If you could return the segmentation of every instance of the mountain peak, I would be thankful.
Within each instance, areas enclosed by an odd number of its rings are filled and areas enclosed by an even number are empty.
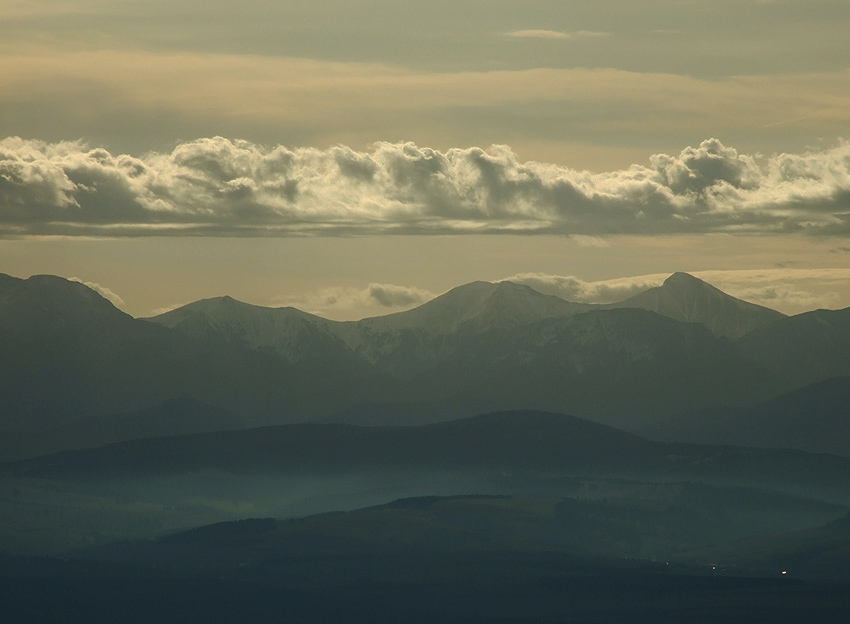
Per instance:
[[[34,275],[27,279],[19,279],[4,275],[0,280],[0,321],[6,328],[24,331],[50,332],[69,328],[88,328],[107,321],[122,322],[131,320],[130,316],[119,310],[101,295],[82,283],[51,275]]]
[[[476,281],[457,287],[414,309],[385,316],[366,319],[359,323],[378,331],[391,331],[408,328],[416,328],[432,335],[441,335],[453,332],[463,325],[475,326],[477,330],[509,326],[518,323],[527,323],[548,318],[570,316],[590,309],[588,305],[572,303],[555,296],[543,294],[528,286],[508,281],[494,283],[481,281]]]
[[[682,272],[675,272],[668,277],[663,283],[664,287],[678,288],[681,287],[691,287],[698,286],[714,288],[714,287],[700,279],[693,276],[688,273]]]
[[[290,307],[274,308],[245,303],[229,296],[221,296],[191,303],[147,320],[181,332],[191,337],[201,339],[213,338],[234,344],[239,344],[255,350],[276,352],[289,361],[307,359],[320,352],[332,352],[339,356],[345,348],[342,340],[331,331],[332,327],[341,325]]]
[[[700,323],[706,326],[716,335],[733,339],[737,339],[756,327],[770,323],[785,316],[780,312],[741,300],[731,296],[702,280],[684,272],[676,272],[666,279],[662,286],[653,288],[612,306],[618,308],[640,308],[650,310],[679,321]]]

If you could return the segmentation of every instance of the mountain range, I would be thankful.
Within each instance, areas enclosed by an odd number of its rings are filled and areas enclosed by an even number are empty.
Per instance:
[[[504,409],[539,409],[567,413],[631,430],[649,432],[698,412],[746,409],[807,386],[816,394],[823,380],[850,375],[850,310],[819,310],[790,317],[734,298],[685,273],[674,273],[663,284],[617,304],[597,305],[569,302],[512,282],[474,282],[454,289],[412,310],[353,322],[334,322],[291,308],[264,308],[223,297],[198,301],[150,319],[132,319],[85,285],[54,276],[0,277],[0,397],[0,430],[27,437],[39,451],[86,447],[85,422],[127,422],[125,417],[180,398],[227,414],[231,428],[301,422],[412,424],[441,421]],[[98,440],[107,442],[138,437],[118,426]],[[12,459],[34,453],[7,443],[0,458]],[[178,414],[172,433],[214,430],[217,426],[185,429]],[[35,440],[63,439],[60,445]],[[164,423],[155,433],[170,433]]]

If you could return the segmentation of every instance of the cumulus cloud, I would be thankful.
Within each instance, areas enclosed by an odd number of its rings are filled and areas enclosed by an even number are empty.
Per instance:
[[[116,293],[110,289],[97,283],[83,280],[77,277],[69,277],[69,281],[77,282],[82,284],[93,290],[112,303],[117,307],[121,308],[125,306],[124,300]]]
[[[294,307],[311,313],[320,315],[344,312],[351,310],[366,312],[377,309],[382,314],[387,313],[387,309],[406,309],[426,302],[435,297],[434,293],[420,288],[378,283],[372,283],[363,289],[354,288],[332,287],[301,295],[289,296],[279,296],[274,298],[275,303]]]
[[[361,234],[542,233],[567,235],[585,243],[613,234],[724,233],[793,233],[842,236],[850,235],[850,141],[819,152],[775,155],[761,160],[711,138],[676,155],[658,154],[646,165],[597,174],[546,163],[520,161],[508,146],[454,149],[443,152],[409,143],[378,143],[364,153],[339,145],[327,149],[271,147],[217,137],[182,143],[170,153],[152,153],[142,156],[118,155],[77,142],[48,143],[11,137],[0,142],[0,232],[6,236],[49,234],[72,235],[338,235]]]

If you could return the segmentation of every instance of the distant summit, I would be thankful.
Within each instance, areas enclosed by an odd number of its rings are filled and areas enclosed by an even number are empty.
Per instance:
[[[758,327],[766,325],[785,317],[782,313],[765,307],[743,301],[727,294],[707,283],[686,273],[678,272],[673,274],[659,287],[652,288],[621,302],[606,307],[613,308],[639,308],[652,311],[678,321],[702,323],[716,335],[736,339]]]
[[[594,306],[570,302],[555,296],[542,294],[530,287],[507,281],[495,283],[478,281],[459,286],[412,310],[363,320],[358,323],[379,331],[388,331],[414,328],[431,335],[443,335],[455,332],[463,326],[481,330],[525,324],[556,317],[566,317],[590,310]]]
[[[34,333],[45,336],[61,331],[73,330],[78,331],[94,329],[106,323],[132,323],[132,317],[119,310],[110,302],[84,284],[49,275],[36,275],[24,280],[0,273],[0,328],[15,332]]]
[[[197,339],[211,339],[260,351],[271,351],[291,362],[309,359],[320,353],[329,354],[342,354],[347,350],[343,341],[330,331],[329,327],[338,324],[290,307],[274,308],[258,306],[238,301],[228,296],[224,296],[198,301],[149,319],[149,320]]]

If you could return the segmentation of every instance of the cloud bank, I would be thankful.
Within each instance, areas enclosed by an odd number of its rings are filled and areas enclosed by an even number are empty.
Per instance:
[[[762,160],[710,139],[675,155],[657,154],[647,164],[599,174],[538,162],[521,162],[508,146],[454,149],[443,152],[406,143],[378,143],[362,153],[340,145],[328,149],[272,147],[215,137],[180,144],[170,153],[152,153],[142,156],[118,155],[77,142],[48,143],[11,137],[0,142],[0,233],[6,237],[32,235],[139,236],[144,235],[291,236],[295,235],[537,233],[592,237],[621,234],[646,235],[692,233],[801,234],[843,236],[850,234],[850,141],[826,150],[799,154],[778,154]]]
[[[363,289],[354,288],[334,287],[326,288],[310,293],[292,296],[278,296],[273,299],[276,305],[291,306],[313,314],[319,315],[342,312],[350,310],[371,310],[380,315],[419,305],[433,299],[436,295],[428,290],[391,284],[372,283]]]
[[[554,295],[570,301],[581,303],[603,304],[619,302],[644,291],[662,284],[669,274],[656,274],[597,281],[587,281],[575,276],[564,276],[539,273],[523,273],[508,277],[503,280],[526,285],[542,293]]]

